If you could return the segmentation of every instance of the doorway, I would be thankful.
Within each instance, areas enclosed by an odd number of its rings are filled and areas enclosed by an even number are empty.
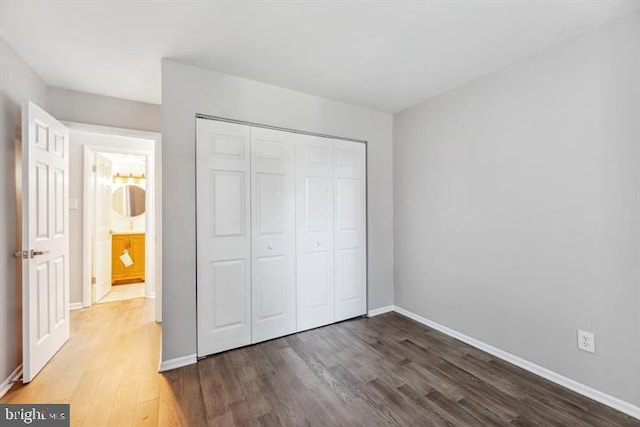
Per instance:
[[[102,303],[144,297],[156,297],[152,282],[146,279],[146,261],[148,257],[145,242],[145,236],[148,231],[147,222],[152,222],[153,211],[146,212],[147,176],[146,156],[142,155],[127,154],[122,152],[106,152],[94,151],[93,156],[93,169],[85,172],[85,179],[93,180],[92,204],[93,210],[89,210],[92,225],[92,284],[91,295],[93,303]]]
[[[78,177],[78,183],[71,182],[71,192],[70,204],[78,210],[76,217],[83,227],[72,227],[82,233],[70,242],[72,259],[75,251],[81,261],[78,281],[81,285],[82,309],[95,304],[137,298],[155,299],[155,321],[161,322],[160,237],[160,135],[155,133],[73,123],[68,123],[70,130],[70,146],[71,178]]]

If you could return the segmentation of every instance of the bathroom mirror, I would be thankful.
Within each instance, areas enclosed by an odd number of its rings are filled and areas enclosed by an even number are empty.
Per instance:
[[[112,193],[112,203],[114,210],[123,216],[128,218],[140,216],[145,212],[145,189],[137,185],[127,184],[119,187]]]

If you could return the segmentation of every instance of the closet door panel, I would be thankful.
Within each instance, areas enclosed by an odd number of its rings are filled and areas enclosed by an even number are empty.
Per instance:
[[[333,159],[333,147],[330,139],[302,135],[298,135],[296,147],[296,182],[297,274],[297,295],[298,331],[304,330],[332,323],[334,319],[334,263],[333,254],[334,244]]]
[[[258,342],[296,332],[295,291],[295,163],[294,134],[280,131],[251,127],[252,175],[253,281],[252,285],[253,315],[252,343]]]
[[[198,119],[196,136],[197,246],[197,291],[198,355],[203,356],[246,345],[251,343],[251,297],[250,160],[250,128],[242,125]]]
[[[366,168],[365,145],[361,143],[335,140],[334,144],[335,198],[335,251],[334,255],[335,269],[335,291],[336,321],[342,320],[366,314]]]

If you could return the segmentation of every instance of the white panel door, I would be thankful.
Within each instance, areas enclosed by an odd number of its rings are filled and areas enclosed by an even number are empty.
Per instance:
[[[197,118],[196,152],[197,170],[197,290],[198,356],[203,356],[246,345],[251,343],[251,262],[250,195],[250,127],[241,125]]]
[[[29,383],[69,338],[69,258],[68,177],[68,129],[32,102],[27,102],[23,109],[22,164],[22,245],[23,271],[22,275],[23,287],[23,382]]]
[[[108,158],[96,152],[94,161],[95,169],[94,191],[95,203],[95,214],[94,218],[95,222],[94,233],[95,244],[94,255],[94,273],[95,277],[94,294],[94,301],[100,301],[105,295],[111,291],[112,285],[111,269],[112,255],[111,235],[110,224],[112,180],[112,162]]]
[[[335,288],[335,322],[366,314],[366,171],[365,144],[354,142],[335,140],[333,144],[334,177],[334,198],[335,202],[334,211],[334,240],[335,250],[334,254]]]
[[[260,128],[251,128],[252,172],[252,229],[253,233],[252,312],[253,316],[252,339],[254,343],[296,332],[295,242],[295,134],[286,132]]]
[[[333,144],[329,139],[298,134],[296,146],[296,214],[297,288],[297,331],[305,330],[334,322],[334,267],[333,244],[334,235],[333,226],[334,222],[333,205]]]

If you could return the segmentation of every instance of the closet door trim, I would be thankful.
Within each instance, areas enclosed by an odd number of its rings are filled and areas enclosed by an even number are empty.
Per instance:
[[[297,134],[312,136],[336,140],[341,140],[365,144],[365,145],[369,142],[365,140],[319,133],[310,131],[306,131],[264,124],[233,119],[202,114],[196,114],[196,119],[204,119],[208,120],[238,124],[253,127],[269,129]]]

